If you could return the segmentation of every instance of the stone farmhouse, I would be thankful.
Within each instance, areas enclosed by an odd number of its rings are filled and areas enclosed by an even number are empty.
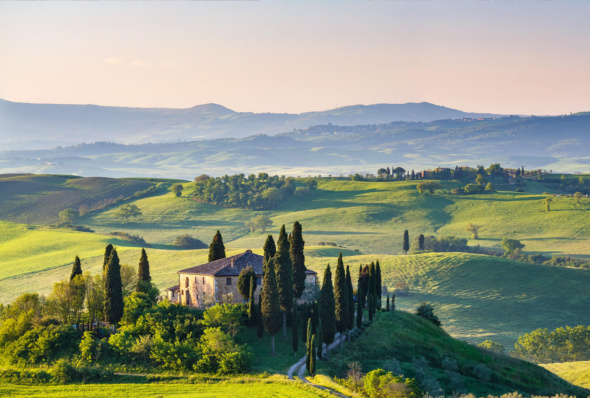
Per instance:
[[[258,301],[259,294],[262,287],[263,267],[263,256],[255,254],[248,250],[243,253],[186,269],[178,271],[179,279],[179,285],[166,289],[168,299],[173,302],[193,307],[203,308],[214,303],[226,302],[233,297],[233,303],[242,303],[243,299],[237,288],[239,273],[245,268],[251,266],[256,276],[257,286],[255,292],[255,300]],[[317,275],[316,271],[306,270],[306,283],[310,282],[315,284]]]

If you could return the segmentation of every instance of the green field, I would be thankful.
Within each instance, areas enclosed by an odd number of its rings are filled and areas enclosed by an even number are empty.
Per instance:
[[[578,362],[569,362],[561,363],[543,364],[542,366],[562,378],[573,384],[590,389],[590,361],[580,361]]]
[[[0,384],[0,396],[39,398],[50,397],[78,397],[82,398],[93,397],[136,397],[140,398],[149,397],[204,397],[208,398],[241,397],[252,395],[261,398],[279,397],[296,398],[329,397],[329,394],[306,386],[300,382],[254,380],[215,382],[210,382],[191,384],[81,384],[42,386],[31,386],[7,384]]]
[[[391,367],[387,362],[394,359],[398,362],[394,373],[401,373],[408,377],[416,377],[422,386],[424,379],[436,379],[446,396],[452,396],[454,391],[460,390],[475,394],[475,396],[498,395],[515,391],[535,395],[549,395],[562,394],[580,396],[587,396],[590,391],[571,385],[543,368],[528,362],[507,356],[486,351],[452,338],[437,326],[417,316],[400,311],[378,313],[371,326],[364,330],[358,339],[349,344],[346,350],[335,353],[329,362],[319,362],[318,372],[333,376],[344,373],[349,363],[353,361],[359,362],[363,372]],[[421,357],[423,365],[416,363]],[[426,391],[433,395],[432,389]]]

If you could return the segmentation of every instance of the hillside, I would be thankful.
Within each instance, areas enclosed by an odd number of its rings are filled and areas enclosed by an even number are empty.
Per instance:
[[[477,396],[498,395],[515,391],[535,395],[547,395],[562,394],[578,396],[587,396],[590,391],[571,385],[539,366],[502,355],[490,353],[452,338],[442,330],[431,323],[411,314],[400,311],[380,313],[376,319],[357,340],[352,342],[344,352],[336,353],[330,362],[320,362],[319,371],[331,375],[341,375],[347,368],[347,364],[352,361],[359,361],[364,372],[379,368],[388,368],[396,373],[400,371],[407,377],[416,377],[421,385],[432,395],[440,392],[437,385],[448,395],[458,392],[469,392]],[[394,358],[399,363],[392,363]]]
[[[477,118],[500,116],[481,113],[468,113],[427,103],[356,105],[326,111],[288,114],[237,112],[216,104],[206,104],[184,109],[114,107],[91,105],[35,104],[0,101],[0,142],[4,144],[11,143],[14,149],[24,148],[28,145],[49,147],[74,143],[102,141],[112,141],[120,143],[138,143],[219,138],[224,137],[242,137],[258,133],[274,134],[318,124],[331,124],[351,125],[381,123],[396,121],[428,121],[469,117]]]
[[[91,209],[100,207],[113,200],[132,196],[137,192],[148,189],[155,184],[145,181],[122,179],[113,179],[101,177],[83,177],[61,175],[5,174],[0,174],[0,220],[31,224],[45,224],[59,222],[59,212],[66,208],[72,208],[78,210],[80,206],[84,205]]]
[[[577,362],[571,362],[547,364],[539,365],[552,372],[571,383],[585,388],[590,389],[590,361],[581,361]]]

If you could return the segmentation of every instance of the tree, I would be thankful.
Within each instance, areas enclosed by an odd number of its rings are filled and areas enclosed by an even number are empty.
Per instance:
[[[106,268],[106,275],[104,283],[105,287],[104,312],[106,318],[109,323],[116,325],[121,319],[123,315],[124,305],[123,298],[121,274],[121,268],[118,255],[116,250],[114,247],[111,252],[110,258]]]
[[[422,194],[428,191],[430,194],[434,194],[434,191],[442,188],[441,184],[435,181],[424,181],[426,182],[418,183],[416,187],[420,194]]]
[[[146,252],[144,248],[142,248],[138,269],[136,291],[139,292],[148,293],[152,287],[151,283],[150,268],[149,263]]]
[[[271,257],[267,265],[267,271],[263,279],[262,298],[262,302],[261,311],[264,328],[271,337],[271,355],[275,357],[275,343],[274,338],[276,333],[280,330],[281,324],[281,315],[279,301],[279,294],[277,289],[275,272],[274,267],[274,261]]]
[[[434,313],[434,307],[429,303],[423,302],[417,309],[415,314],[427,320],[440,327],[442,325],[439,319]]]
[[[298,347],[298,322],[297,299],[295,298],[293,299],[292,312],[292,348],[294,352],[294,355],[297,355]]]
[[[244,225],[249,228],[251,232],[255,232],[256,230],[260,230],[263,234],[266,230],[266,229],[272,226],[272,222],[268,216],[266,215],[259,215],[257,216],[252,218],[248,221]]]
[[[477,346],[486,350],[502,354],[505,352],[505,348],[502,344],[495,342],[491,340],[486,340],[481,343]]]
[[[576,192],[573,196],[577,206],[578,205],[580,204],[581,197],[582,199],[584,195],[580,192]]]
[[[464,188],[464,192],[467,194],[474,194],[480,192],[484,189],[482,185],[475,184],[469,183],[471,184],[467,184]]]
[[[221,259],[226,257],[225,251],[225,247],[223,243],[223,239],[221,234],[218,229],[209,247],[209,251],[208,262],[211,262],[216,260]]]
[[[235,337],[242,328],[242,320],[244,313],[243,306],[236,304],[232,304],[225,303],[221,304],[217,304],[203,312],[203,318],[201,322],[205,327],[212,328],[218,327],[233,337]]]
[[[185,249],[201,249],[208,248],[208,246],[200,240],[189,235],[186,234],[181,236],[176,237],[173,243],[174,247],[175,246],[181,247]]]
[[[375,288],[376,308],[381,311],[381,298],[383,289],[382,286],[382,282],[380,265],[378,260],[377,259],[375,266]]]
[[[579,185],[584,185],[585,181],[584,183],[584,179],[581,175],[578,180]]]
[[[249,325],[252,326],[256,326],[257,312],[256,308],[255,297],[256,284],[255,282],[250,284],[250,293],[248,303],[248,307]]]
[[[485,188],[485,191],[490,192],[495,192],[495,188],[493,184],[491,182],[487,183],[487,184]]]
[[[81,276],[82,274],[81,264],[80,260],[78,256],[76,256],[73,265],[70,277],[70,281],[74,279],[75,277],[79,275]]]
[[[403,249],[406,255],[408,252],[410,247],[409,238],[409,234],[408,230],[406,230],[404,231],[403,240]]]
[[[183,185],[181,184],[174,184],[171,188],[172,191],[177,198],[180,197],[181,197],[183,190]]]
[[[358,283],[357,296],[358,294],[357,303],[356,325],[359,330],[362,326],[363,303],[363,299],[364,295],[362,284]]]
[[[486,183],[486,179],[485,178],[482,174],[478,174],[476,180],[475,180],[477,185],[481,185],[480,186]]]
[[[112,244],[108,244],[105,249],[105,252],[103,260],[103,278],[106,271],[106,267],[110,259],[111,254],[113,249],[113,245]]]
[[[259,294],[259,297],[258,304],[256,307],[257,314],[256,315],[256,324],[257,336],[259,340],[260,342],[263,336],[264,330],[264,328],[263,319],[261,311],[262,307],[262,294]]]
[[[512,254],[516,251],[521,249],[525,247],[526,246],[519,241],[514,239],[509,239],[505,237],[501,240],[501,244],[504,249],[506,254]]]
[[[395,292],[394,292],[391,299],[391,304],[390,308],[392,312],[393,311],[395,310]]]
[[[249,300],[250,295],[251,285],[256,286],[256,276],[252,267],[249,266],[242,269],[239,274],[237,287],[238,291],[245,301]]]
[[[348,290],[348,325],[347,327],[349,331],[348,336],[350,342],[350,331],[354,328],[355,306],[354,295],[351,277],[349,267],[347,264],[346,273],[346,282]]]
[[[272,235],[268,235],[264,245],[263,248],[263,275],[267,273],[266,272],[267,265],[271,259],[273,259],[276,253],[276,246],[273,238]]]
[[[71,323],[78,324],[78,316],[83,307],[85,290],[84,279],[78,275],[72,280],[61,281],[54,284],[52,293],[48,296],[47,304],[49,312],[61,319],[64,324]]]
[[[553,199],[550,197],[548,197],[544,199],[545,208],[546,212],[551,212],[550,205]]]
[[[60,221],[64,224],[70,225],[76,222],[79,217],[79,212],[76,210],[71,208],[67,208],[67,209],[62,210],[59,214]]]
[[[98,326],[98,322],[102,317],[104,306],[104,287],[102,278],[99,274],[93,277],[88,273],[84,274],[86,291],[85,295],[86,299],[86,307],[88,311],[90,326],[95,320]]]
[[[290,255],[293,271],[293,292],[296,298],[301,298],[305,290],[306,272],[304,249],[304,243],[302,236],[302,226],[297,220],[293,226],[290,242]]]
[[[277,251],[274,258],[274,265],[276,273],[276,282],[279,295],[279,299],[280,307],[283,312],[283,334],[284,340],[287,340],[287,313],[291,311],[293,300],[293,270],[289,252],[290,250],[288,240],[284,224],[281,228],[277,242]]]
[[[311,376],[315,376],[316,368],[316,364],[315,345],[316,343],[315,338],[315,334],[311,339],[311,344],[310,367],[310,372]],[[318,343],[321,344],[321,342]]]
[[[311,368],[310,368],[312,353],[312,348],[311,350],[312,344],[311,345],[312,339],[312,320],[310,317],[308,320],[307,326],[307,330],[306,337],[307,335],[306,348],[306,369],[310,374],[311,372]]]
[[[115,215],[117,218],[125,220],[125,222],[128,222],[129,218],[136,218],[142,215],[142,213],[138,206],[134,204],[125,204],[121,206],[120,206],[115,213]]]
[[[342,259],[342,253],[339,254],[335,275],[334,286],[335,314],[335,323],[336,331],[342,334],[348,329],[348,287],[346,284],[346,277]],[[343,339],[340,339],[341,345],[341,350],[343,347]]]
[[[478,240],[479,236],[478,237],[479,230],[480,230],[482,226],[476,224],[470,223],[466,225],[465,231],[471,233],[471,238],[475,240]]]
[[[420,234],[419,237],[419,249],[422,253],[424,250],[424,244],[425,238],[423,234]]]
[[[323,359],[323,349],[324,351],[323,344],[323,334],[321,326],[321,321],[318,320],[317,331],[318,335],[316,339],[316,343],[311,345],[314,349],[314,351],[317,347],[317,356],[320,360]],[[314,334],[312,337],[315,337],[315,332]],[[327,353],[327,348],[326,351]]]
[[[319,316],[321,319],[322,340],[319,344],[325,343],[328,345],[334,341],[335,337],[335,305],[334,290],[332,282],[332,276],[329,264],[325,270],[322,283]]]
[[[389,294],[387,294],[386,305],[386,311],[389,312],[390,310],[390,298]]]

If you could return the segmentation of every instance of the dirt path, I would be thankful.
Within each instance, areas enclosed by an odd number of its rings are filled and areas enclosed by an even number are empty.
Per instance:
[[[310,385],[322,390],[330,393],[337,396],[345,398],[349,398],[349,397],[336,391],[326,387],[310,382],[305,376],[305,372],[306,356],[304,356],[296,363],[290,367],[287,374],[290,379],[295,380],[295,377],[299,379],[303,382]],[[329,351],[340,345],[341,339],[346,339],[346,335],[342,335],[337,332],[334,342],[327,347],[326,351]]]

